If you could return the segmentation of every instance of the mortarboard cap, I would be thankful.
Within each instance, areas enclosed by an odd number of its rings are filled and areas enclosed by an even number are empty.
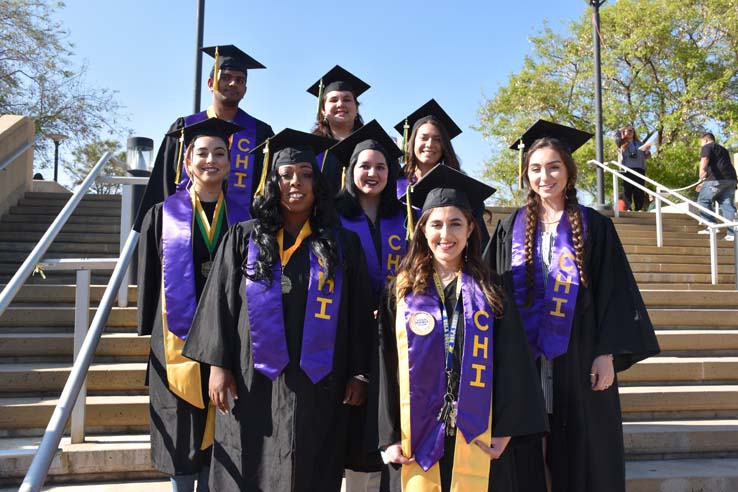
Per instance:
[[[395,142],[382,128],[376,120],[372,120],[332,147],[330,151],[339,161],[344,167],[348,167],[356,155],[366,149],[377,150],[383,153],[387,159],[387,164],[390,166],[397,163],[397,159],[402,156],[402,152]]]
[[[325,93],[338,90],[343,91],[351,91],[357,97],[366,91],[371,87],[368,84],[338,65],[336,65],[306,90],[312,95],[320,98]]]
[[[419,108],[397,124],[394,128],[407,140],[407,136],[404,132],[406,123],[410,132],[418,125],[432,120],[441,123],[444,127],[451,140],[463,132],[451,118],[435,100],[431,99]]]
[[[536,140],[545,137],[555,138],[566,145],[571,153],[573,153],[593,137],[592,133],[587,132],[570,127],[540,119],[536,123],[531,126],[525,133],[512,144],[509,148],[513,150],[518,150],[521,141],[525,149],[529,148]]]
[[[264,69],[266,67],[256,60],[235,46],[233,45],[221,45],[217,46],[205,47],[200,50],[214,58],[217,70],[235,70],[240,71],[246,74],[248,69]]]
[[[433,208],[448,206],[452,206],[471,211],[483,205],[485,199],[493,194],[496,189],[463,173],[443,164],[438,164],[424,175],[416,184],[408,188],[405,197],[405,201],[409,192],[412,205],[421,208],[422,213]]]

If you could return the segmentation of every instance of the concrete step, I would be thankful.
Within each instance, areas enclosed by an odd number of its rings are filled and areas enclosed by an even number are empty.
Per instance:
[[[681,309],[659,308],[657,309],[649,309],[649,315],[654,326],[665,327],[675,327],[679,326],[688,327],[738,327],[738,309]]]
[[[26,214],[10,214],[4,215],[2,220],[4,224],[20,223],[24,223],[30,220],[36,223],[46,224],[50,224],[56,219],[58,212],[57,213],[35,214],[31,217]],[[84,216],[73,214],[64,225],[71,224],[119,224],[121,220],[117,217],[90,215],[84,215]]]
[[[701,274],[697,273],[634,273],[635,278],[638,283],[682,283],[711,284],[711,275],[708,273]],[[719,284],[730,284],[734,286],[735,278],[735,274],[718,274],[717,279]]]
[[[55,242],[84,243],[115,243],[119,241],[121,235],[114,233],[95,233],[91,232],[77,233],[60,232],[55,239]],[[31,241],[37,243],[41,238],[45,232],[27,232],[15,231],[13,232],[0,232],[0,242],[13,241]]]
[[[687,415],[718,415],[738,412],[738,384],[726,384],[724,385],[696,386],[675,385],[671,386],[628,386],[620,388],[620,399],[624,418],[643,420],[642,416],[646,414],[661,415],[674,414],[674,418],[691,418]],[[627,413],[639,414],[628,418]]]
[[[626,371],[619,373],[618,378],[619,383],[630,383],[634,384],[648,382],[680,382],[684,384],[713,383],[717,381],[731,381],[738,382],[738,357],[676,357],[664,356],[650,358],[636,364]]]
[[[667,458],[686,457],[696,458],[701,457],[730,457],[738,458],[738,419],[725,419],[721,420],[682,420],[625,422],[623,425],[624,441],[627,459]]]
[[[90,243],[74,242],[54,241],[47,251],[46,257],[53,257],[54,254],[62,252],[74,252],[87,257],[102,253],[119,253],[119,241],[104,243]],[[38,242],[19,242],[6,242],[1,246],[5,252],[23,252],[29,254]]]
[[[29,207],[22,207],[16,206],[9,209],[9,214],[20,216],[31,216],[58,215],[62,207],[47,206]],[[94,216],[99,217],[120,217],[120,212],[119,208],[111,207],[78,207],[74,210],[73,215],[80,217]]]
[[[629,260],[633,273],[696,273],[709,275],[711,272],[711,268],[709,264],[691,263],[679,263],[639,262],[634,262]],[[718,274],[735,274],[735,266],[731,264],[718,264],[717,270]]]
[[[680,247],[703,248],[709,250],[709,235],[699,235],[695,234],[693,237],[685,235],[681,236],[667,237],[664,240],[664,247]],[[631,246],[640,245],[656,245],[655,235],[652,237],[643,236],[632,234],[628,234],[621,237],[621,242],[625,245]],[[724,240],[721,234],[718,238],[718,246],[724,248],[732,248],[732,242]]]
[[[91,432],[98,432],[104,429],[104,433],[117,432],[147,432],[149,423],[148,395],[117,395],[113,396],[88,396],[86,410],[86,428]],[[58,403],[58,398],[38,396],[29,396],[25,397],[0,397],[0,435],[11,437],[21,435],[41,435],[47,424],[55,407]]]
[[[6,362],[27,362],[34,358],[72,361],[73,352],[73,333],[0,333],[0,358]],[[104,333],[101,337],[95,352],[95,359],[136,359],[145,361],[149,351],[149,337],[140,337],[134,332],[127,333]]]
[[[692,246],[688,247],[684,246],[669,245],[665,245],[661,247],[656,246],[654,241],[654,245],[630,244],[623,244],[626,254],[644,254],[667,255],[690,255],[701,256],[709,258],[709,243],[704,246]],[[722,241],[718,244],[717,251],[719,264],[734,257],[734,251],[731,243]]]
[[[43,303],[48,304],[63,303],[74,304],[75,300],[75,285],[66,285],[60,284],[56,285],[46,284],[41,285],[24,285],[15,297],[13,303]],[[99,303],[106,287],[105,285],[90,285],[90,303]],[[129,303],[135,304],[137,297],[137,287],[134,285],[129,286],[128,297]],[[0,284],[0,291],[5,288],[5,284]]]
[[[705,308],[709,307],[722,308],[735,308],[738,304],[738,291],[698,291],[692,290],[688,291],[684,290],[645,290],[641,288],[641,293],[648,308],[661,307],[694,307]]]
[[[0,392],[19,395],[38,392],[46,394],[60,394],[70,374],[72,364],[71,359],[66,363],[30,363],[0,364]],[[87,389],[89,394],[98,393],[147,393],[147,388],[144,383],[146,374],[146,362],[134,363],[95,363],[90,366],[87,378]]]
[[[732,458],[723,459],[694,459],[631,461],[626,463],[627,492],[733,492],[738,491],[738,459]]]
[[[25,261],[29,253],[25,252],[14,252],[10,253],[0,252],[0,263],[12,264],[18,267]],[[47,252],[43,259],[73,258],[90,257],[88,254],[77,252],[56,252],[52,254]],[[119,256],[115,253],[97,253],[93,256],[96,258],[116,258]]]
[[[27,197],[20,199],[17,205],[20,207],[57,207],[60,209],[64,207],[68,201],[69,198],[50,198]],[[85,197],[82,199],[77,208],[120,208],[121,201],[119,198],[114,200],[90,200]]]
[[[45,272],[46,280],[39,275],[33,275],[27,278],[25,283],[34,285],[57,284],[74,284],[76,281],[76,277],[73,273],[57,272]],[[100,285],[106,285],[110,278],[112,272],[99,272],[93,271],[91,282]],[[8,273],[0,274],[0,283],[7,283],[16,272],[19,265],[16,265],[12,273],[13,274]]]
[[[661,290],[672,291],[676,290],[691,291],[735,291],[735,284],[729,283],[719,284],[689,283],[678,283],[680,284],[668,283],[640,282],[638,283],[640,291],[649,290]]]
[[[709,255],[705,256],[697,255],[691,255],[687,254],[683,255],[653,254],[640,254],[632,253],[628,255],[628,260],[631,265],[638,263],[665,263],[688,264],[710,265],[710,260]],[[719,258],[718,265],[734,265],[735,261],[733,255],[725,256]]]
[[[27,199],[40,199],[59,200],[66,201],[71,197],[72,193],[37,192],[27,192],[23,197]],[[114,194],[94,194],[90,193],[85,195],[82,201],[120,202],[122,196]]]
[[[659,343],[662,352],[701,351],[738,351],[738,330],[701,330],[692,329],[688,330],[656,330]]]
[[[49,326],[54,327],[74,325],[74,307],[18,307],[10,306],[0,318],[0,327],[27,326]],[[107,325],[118,326],[137,326],[137,312],[135,307],[119,308],[121,307],[113,307],[107,321]],[[90,308],[90,320],[92,320],[97,308]]]
[[[62,229],[61,233],[98,233],[117,234],[121,231],[119,221],[111,221],[113,222],[102,224],[76,223],[66,223]],[[24,222],[0,222],[0,232],[45,232],[49,227],[50,223]]]

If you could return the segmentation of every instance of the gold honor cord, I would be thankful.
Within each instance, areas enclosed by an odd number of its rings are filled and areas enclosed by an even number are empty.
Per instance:
[[[345,188],[346,179],[347,169],[346,167],[342,167],[341,184],[341,189]]]
[[[284,230],[282,227],[277,233],[277,242],[278,242],[281,264],[283,268],[287,265],[295,251],[297,250],[302,243],[312,232],[310,225],[309,218],[302,227],[293,245],[285,251],[284,248]]]
[[[406,205],[407,221],[408,225],[406,235],[407,240],[411,240],[414,232],[414,225],[412,205],[411,200],[412,186],[408,180],[408,185],[405,196],[406,196]]]
[[[264,195],[264,190],[266,178],[268,172],[269,166],[270,153],[269,146],[270,139],[267,138],[264,149],[263,154],[263,165],[261,174],[258,186],[255,195]]]
[[[321,173],[323,172],[324,168],[328,153],[328,149],[323,152],[323,155],[320,170],[321,168]]]
[[[215,249],[218,236],[222,228],[225,206],[224,195],[222,191],[219,196],[216,204],[212,222],[209,221],[200,201],[199,197],[193,188],[191,193],[193,204],[193,208],[195,212],[195,219],[208,249],[211,255]]]
[[[316,119],[319,124],[321,120],[321,115],[322,101],[324,90],[324,85],[322,77],[319,82],[318,93],[318,102]]]

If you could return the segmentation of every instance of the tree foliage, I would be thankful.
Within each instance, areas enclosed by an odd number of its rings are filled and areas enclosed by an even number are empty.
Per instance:
[[[601,20],[604,149],[606,160],[615,160],[616,151],[611,135],[614,130],[625,124],[634,124],[641,137],[655,131],[659,153],[648,162],[648,176],[670,187],[684,186],[696,180],[700,133],[705,130],[713,131],[727,146],[738,142],[738,0],[619,0],[604,5],[600,10]],[[592,33],[593,25],[591,8],[584,8],[582,16],[557,33],[548,24],[530,38],[532,53],[526,57],[519,72],[510,75],[506,83],[480,107],[478,128],[487,137],[501,144],[487,164],[485,175],[501,185],[503,200],[520,203],[521,194],[517,187],[517,154],[504,148],[501,143],[514,141],[532,123],[541,118],[593,131],[595,126]],[[579,188],[592,194],[595,189],[594,169],[581,164],[595,157],[594,139],[575,154],[580,167]]]
[[[95,140],[77,148],[72,152],[73,158],[72,163],[63,163],[64,167],[72,178],[74,186],[81,184],[105,152],[111,152],[120,163],[118,164],[109,160],[101,173],[101,176],[126,176],[126,152],[122,151],[119,143],[113,140]],[[98,194],[117,194],[120,190],[120,185],[116,185],[96,182],[91,186],[91,191]]]
[[[73,47],[67,38],[69,34],[60,23],[54,20],[54,13],[65,5],[61,2],[52,2],[41,0],[0,0],[0,11],[4,12],[0,18],[0,113],[25,115],[34,119],[37,132],[45,134],[54,133],[67,135],[74,146],[82,146],[97,139],[104,133],[120,134],[120,106],[116,101],[114,92],[106,88],[88,86],[86,79],[87,65],[75,66],[71,59]],[[42,139],[36,147],[36,151],[47,163],[53,144],[47,139]]]

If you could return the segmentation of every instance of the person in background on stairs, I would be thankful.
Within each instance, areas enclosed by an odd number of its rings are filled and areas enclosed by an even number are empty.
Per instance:
[[[615,142],[618,154],[618,162],[627,167],[633,172],[627,176],[632,179],[640,185],[644,185],[645,181],[641,176],[645,176],[646,172],[646,159],[650,158],[650,142],[644,146],[637,137],[635,133],[635,128],[631,125],[627,125],[615,131]],[[633,205],[633,211],[640,211],[644,210],[645,200],[646,193],[642,190],[627,181],[623,180],[623,187],[625,200],[629,207]]]
[[[183,354],[211,366],[209,392],[218,409],[210,483],[213,491],[340,492],[347,451],[349,407],[365,402],[370,350],[368,342],[373,320],[369,303],[371,286],[359,237],[341,226],[327,184],[321,175],[315,156],[336,142],[332,140],[287,128],[263,144],[267,163],[253,207],[254,219],[234,225],[226,234],[200,301]]]
[[[208,397],[209,366],[182,357],[182,351],[199,299],[212,265],[216,249],[228,226],[225,191],[229,170],[229,136],[242,128],[223,120],[212,118],[184,128],[184,169],[190,179],[190,186],[177,192],[149,210],[143,220],[139,241],[138,298],[138,335],[151,335],[151,347],[147,372],[150,400],[151,455],[154,468],[170,476],[173,492],[193,492],[197,481],[197,492],[207,492],[215,413]]]
[[[246,94],[248,70],[263,69],[263,65],[232,44],[201,48],[201,51],[215,58],[215,63],[206,82],[212,94],[212,104],[204,111],[176,119],[167,132],[157,152],[150,178],[133,224],[133,229],[139,232],[142,220],[148,210],[153,206],[187,185],[189,178],[183,170],[183,157],[184,149],[181,133],[182,128],[212,117],[220,118],[241,126],[242,130],[233,136],[230,154],[231,169],[228,178],[229,193],[227,198],[228,218],[230,225],[249,219],[252,199],[261,172],[262,154],[251,154],[251,150],[274,134],[271,126],[240,109],[239,104]]]
[[[523,167],[524,182],[530,190],[525,205],[499,223],[486,253],[491,266],[502,277],[507,296],[513,299],[520,313],[532,355],[538,366],[551,429],[543,442],[548,490],[556,492],[625,492],[624,446],[617,374],[641,360],[659,353],[659,346],[647,311],[612,220],[590,208],[578,205],[576,186],[577,168],[571,153],[591,138],[591,134],[540,120],[521,137],[527,151]]]
[[[701,140],[701,148],[699,177],[701,181],[697,202],[712,211],[714,203],[718,203],[723,217],[730,221],[736,221],[735,195],[737,182],[736,170],[731,161],[729,151],[715,142],[715,136],[711,133],[703,133]],[[727,230],[724,239],[734,241],[734,231]],[[701,215],[708,221],[712,223],[716,222],[714,218],[704,213]],[[707,228],[698,233],[710,233]]]

